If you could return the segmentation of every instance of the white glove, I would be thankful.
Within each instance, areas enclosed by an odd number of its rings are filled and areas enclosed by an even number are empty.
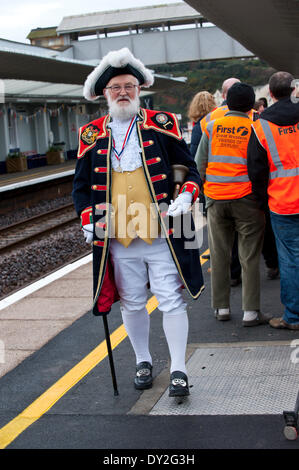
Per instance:
[[[179,194],[177,198],[173,202],[171,199],[171,204],[168,209],[167,215],[174,217],[185,213],[188,212],[189,208],[190,208],[193,196],[190,192],[186,191],[180,194]]]
[[[92,224],[87,224],[82,227],[83,233],[86,240],[86,243],[92,243],[93,239],[93,224],[91,223]]]

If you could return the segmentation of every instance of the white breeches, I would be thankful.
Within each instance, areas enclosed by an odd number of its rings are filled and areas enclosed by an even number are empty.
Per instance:
[[[171,361],[170,371],[179,370],[186,373],[185,360],[188,332],[188,320],[186,306],[182,294],[182,284],[165,239],[157,237],[150,246],[138,237],[126,248],[115,240],[111,241],[111,252],[116,285],[120,296],[122,318],[136,356],[136,363],[146,361],[153,363],[149,349],[149,341],[150,319],[146,307],[148,296],[148,281],[150,285],[150,290],[156,297],[159,303],[159,308],[163,313],[163,327],[169,349]]]
[[[110,250],[114,267],[115,282],[120,296],[122,308],[128,312],[139,311],[145,307],[148,296],[148,291],[147,286],[149,281],[152,294],[155,295],[159,303],[159,310],[166,313],[174,313],[186,310],[186,305],[182,296],[182,284],[175,265],[170,253],[166,240],[159,237],[150,245],[138,238],[134,239],[129,246],[126,248],[115,240],[111,240],[111,246]]]

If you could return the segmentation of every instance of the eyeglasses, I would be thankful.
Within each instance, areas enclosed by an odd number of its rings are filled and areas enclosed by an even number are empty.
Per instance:
[[[134,88],[134,87],[138,87],[138,85],[128,84],[127,84],[123,86],[117,85],[110,86],[105,88],[108,89],[112,89],[110,90],[114,93],[118,93],[123,89],[127,92],[132,92]]]

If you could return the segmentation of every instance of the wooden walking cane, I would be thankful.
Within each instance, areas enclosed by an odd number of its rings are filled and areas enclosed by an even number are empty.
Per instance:
[[[189,168],[184,165],[178,164],[174,164],[173,166],[172,164],[173,179],[175,186],[175,187],[173,195],[173,201],[177,198],[181,186],[184,182],[186,176],[189,171]]]
[[[103,314],[103,320],[105,333],[107,348],[109,361],[110,365],[112,380],[114,391],[114,395],[117,396],[119,395],[117,384],[115,371],[113,358],[109,331],[107,319],[107,314]]]

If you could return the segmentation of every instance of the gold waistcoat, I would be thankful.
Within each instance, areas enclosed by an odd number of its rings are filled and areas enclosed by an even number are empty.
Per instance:
[[[111,236],[117,239],[123,246],[128,247],[134,238],[139,237],[149,244],[157,237],[160,231],[157,214],[149,192],[142,167],[132,171],[117,172],[112,169],[112,201],[113,211]]]

